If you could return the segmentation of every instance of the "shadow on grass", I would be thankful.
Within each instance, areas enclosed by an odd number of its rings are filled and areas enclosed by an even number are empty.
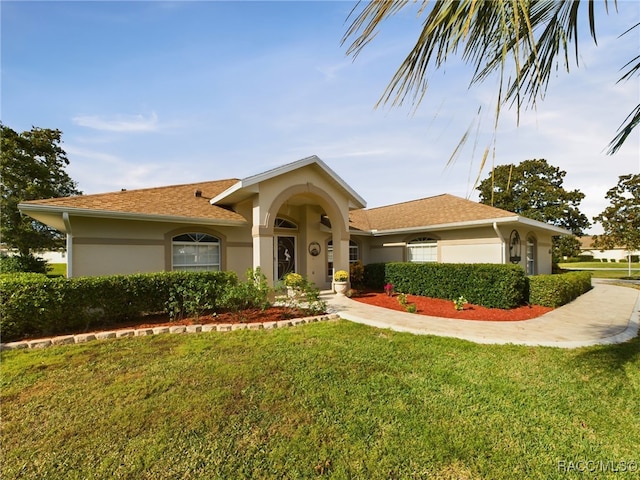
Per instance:
[[[575,357],[575,361],[578,365],[587,364],[596,365],[606,369],[615,370],[619,370],[627,364],[632,363],[640,363],[640,337],[637,336],[630,341],[620,344],[606,345],[594,347],[590,347]]]

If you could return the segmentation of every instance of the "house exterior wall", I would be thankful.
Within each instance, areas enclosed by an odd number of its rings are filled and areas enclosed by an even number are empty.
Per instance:
[[[628,251],[620,248],[621,249],[617,249],[601,250],[591,249],[583,250],[580,254],[587,255],[592,255],[594,259],[600,261],[605,260],[609,262],[615,261],[616,262],[624,261],[628,261]],[[636,251],[631,253],[633,255],[640,255],[640,251]]]
[[[369,246],[366,250],[367,263],[402,262],[407,260],[407,247],[403,245],[415,238],[424,237],[430,237],[437,240],[437,257],[439,263],[510,263],[508,245],[509,237],[513,227],[502,226],[498,229],[505,243],[493,228],[472,228],[433,232],[418,232],[410,234],[399,234],[373,237],[365,244]],[[526,270],[527,264],[527,239],[532,236],[535,240],[535,274],[552,274],[552,261],[551,254],[552,238],[550,234],[540,231],[532,231],[525,228],[516,229],[520,236],[522,245],[520,265]]]
[[[171,238],[181,233],[194,232],[209,233],[221,239],[221,267],[226,270],[234,270],[241,276],[251,265],[252,247],[249,227],[228,227],[189,225],[175,223],[72,217],[71,222],[73,231],[72,262],[73,276],[85,276],[117,274],[145,273],[171,270]]]
[[[139,220],[122,220],[105,218],[71,217],[72,235],[71,259],[73,276],[139,273],[172,270],[172,255],[171,238],[182,233],[199,232],[211,234],[221,239],[221,269],[234,271],[242,278],[248,269],[260,267],[270,281],[275,281],[276,261],[275,240],[278,235],[294,236],[296,240],[296,270],[321,288],[330,288],[331,282],[327,274],[326,239],[333,239],[338,248],[334,249],[334,263],[337,268],[348,268],[348,234],[346,230],[349,198],[341,187],[324,177],[312,165],[262,182],[256,188],[256,195],[233,206],[234,210],[247,220],[247,226],[207,226]],[[290,220],[298,226],[295,230],[273,228],[277,216]],[[309,243],[316,241],[321,245],[321,254],[313,257],[309,252]],[[330,213],[332,230],[321,224],[321,215]]]

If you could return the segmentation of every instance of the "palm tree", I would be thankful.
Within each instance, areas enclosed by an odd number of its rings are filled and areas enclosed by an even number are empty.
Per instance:
[[[470,84],[479,83],[497,71],[500,78],[495,117],[496,129],[501,107],[505,104],[515,105],[518,114],[523,107],[535,107],[536,101],[543,98],[551,75],[560,63],[569,71],[570,46],[574,43],[575,61],[578,66],[578,37],[581,0],[568,1],[556,0],[432,0],[421,0],[418,15],[427,15],[422,31],[415,45],[393,77],[377,104],[392,102],[393,106],[400,105],[408,98],[417,106],[426,93],[428,82],[427,75],[431,69],[441,68],[450,57],[460,55],[463,61],[475,67]],[[416,2],[405,0],[373,0],[364,4],[359,2],[350,15],[353,20],[343,38],[343,43],[352,40],[346,53],[355,57],[373,39],[383,21]],[[608,153],[613,154],[619,149],[640,121],[640,104],[629,114],[610,143]],[[640,54],[623,66],[626,70],[619,81],[627,80],[640,72]],[[597,44],[596,35],[594,0],[586,1],[590,35]],[[608,14],[610,1],[604,0],[604,6]],[[636,23],[624,35],[640,25]]]

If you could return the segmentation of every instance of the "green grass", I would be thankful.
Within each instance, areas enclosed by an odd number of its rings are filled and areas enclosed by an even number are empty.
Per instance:
[[[64,263],[49,263],[50,270],[48,271],[48,275],[55,276],[59,276],[66,277],[66,271],[67,265]]]
[[[640,338],[624,344],[568,350],[538,347],[478,345],[459,340],[390,332],[339,320],[280,330],[138,337],[27,351],[2,352],[1,478],[101,479],[106,478],[157,479],[323,478],[378,479],[394,478],[529,479],[584,478],[584,473],[562,471],[558,462],[640,462]],[[597,472],[598,478],[634,478],[632,473]]]
[[[559,263],[558,266],[562,269],[578,269],[578,270],[582,269],[590,271],[594,278],[609,278],[613,279],[626,278],[628,277],[628,263],[612,262],[577,262],[575,263]],[[631,270],[632,278],[640,279],[640,263],[635,262],[631,264]],[[618,270],[608,270],[610,269],[620,269]]]

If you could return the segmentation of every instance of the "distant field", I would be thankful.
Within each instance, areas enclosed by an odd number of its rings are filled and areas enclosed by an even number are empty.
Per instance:
[[[559,268],[566,270],[587,270],[592,272],[594,278],[619,278],[628,277],[628,263],[610,262],[603,263],[599,262],[580,262],[578,263],[560,263]],[[631,264],[631,272],[632,278],[636,278],[640,279],[640,263],[635,262]]]

